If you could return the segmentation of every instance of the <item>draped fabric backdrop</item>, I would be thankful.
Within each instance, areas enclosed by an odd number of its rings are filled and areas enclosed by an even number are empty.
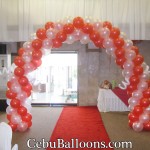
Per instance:
[[[110,21],[128,35],[128,38],[136,40],[150,40],[150,0],[0,0],[0,42],[5,42],[28,41],[30,34],[35,32],[38,28],[43,26],[47,21],[51,21],[55,22],[68,16],[74,17],[79,16],[84,17],[89,16],[95,19],[99,19],[102,21],[106,21],[106,20]]]

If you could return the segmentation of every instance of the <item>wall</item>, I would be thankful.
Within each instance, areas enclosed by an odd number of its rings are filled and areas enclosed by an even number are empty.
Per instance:
[[[103,50],[99,52],[87,52],[86,47],[81,49],[78,52],[79,56],[78,54],[78,79],[79,85],[78,83],[79,91],[79,105],[83,106],[90,105],[95,105],[97,104],[97,100],[99,88],[100,83],[104,80],[106,79],[110,81],[115,80],[118,82],[122,79],[121,72],[121,71],[117,65],[116,67],[116,65],[113,58],[106,54],[105,50]]]
[[[103,50],[100,52],[88,52],[86,51],[86,47],[81,47],[83,48],[78,51],[78,60],[79,64],[78,69],[79,70],[78,74],[79,84],[78,83],[79,91],[79,105],[83,106],[90,105],[95,105],[97,104],[97,100],[99,87],[98,87],[101,82],[106,79],[110,81],[115,80],[119,83],[121,82],[123,78],[121,73],[121,69],[116,65],[114,59],[108,55],[106,54],[105,50]],[[144,60],[150,67],[150,41],[143,41],[140,43],[136,44],[139,48],[139,52],[143,55],[145,60]]]
[[[105,50],[100,51],[100,52],[93,50],[93,52],[88,50],[86,45],[82,45],[78,42],[75,43],[71,45],[64,44],[62,48],[58,49],[61,50],[67,50],[78,51],[78,86],[79,96],[78,94],[79,101],[79,105],[81,106],[92,105],[96,105],[97,103],[97,99],[99,87],[99,85],[102,81],[106,79],[110,81],[115,80],[116,80],[118,84],[123,78],[122,79],[121,71],[117,65],[115,63],[113,58],[106,54]],[[150,58],[149,60],[150,54],[150,41],[144,41],[136,45],[140,48],[140,53],[144,56],[145,60],[145,61],[150,67]],[[16,43],[14,43],[14,45],[11,43],[10,49],[13,49],[13,54],[15,51]],[[0,84],[1,82],[1,78],[0,78]]]

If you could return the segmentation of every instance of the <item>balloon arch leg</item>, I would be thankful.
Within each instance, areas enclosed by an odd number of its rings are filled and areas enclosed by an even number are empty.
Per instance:
[[[18,131],[22,132],[26,130],[32,126],[32,115],[30,114],[31,108],[31,101],[30,97],[32,88],[32,80],[29,76],[30,72],[38,68],[42,64],[41,60],[42,56],[53,48],[57,48],[61,47],[63,43],[71,44],[76,41],[80,41],[82,45],[83,44],[87,44],[90,40],[94,43],[97,48],[106,48],[106,53],[114,57],[115,61],[118,66],[122,68],[122,74],[126,80],[122,82],[123,84],[123,88],[127,88],[127,93],[130,97],[128,101],[130,110],[128,117],[129,121],[128,123],[130,127],[134,130],[138,132],[144,130],[150,131],[150,100],[149,75],[149,66],[144,62],[144,58],[139,52],[138,47],[134,46],[132,41],[128,39],[124,33],[120,32],[119,28],[115,27],[108,21],[103,22],[99,21],[92,22],[89,18],[84,19],[80,17],[73,18],[75,19],[68,18],[61,22],[46,22],[45,27],[37,30],[35,34],[31,35],[30,40],[24,43],[22,48],[18,49],[18,56],[15,58],[14,63],[16,66],[14,72],[9,79],[7,84],[8,88],[6,94],[9,105],[6,110],[7,114],[8,123],[12,128],[13,131]]]

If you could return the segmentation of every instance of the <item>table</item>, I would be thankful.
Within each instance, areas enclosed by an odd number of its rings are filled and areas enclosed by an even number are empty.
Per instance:
[[[104,112],[115,111],[129,111],[129,108],[121,101],[119,97],[114,94],[111,89],[99,89],[99,92],[97,102],[97,106],[100,112]]]

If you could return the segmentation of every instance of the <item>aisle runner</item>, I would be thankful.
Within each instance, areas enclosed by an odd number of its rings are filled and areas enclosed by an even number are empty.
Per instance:
[[[104,148],[104,144],[106,143],[106,145],[110,142],[109,138],[104,126],[99,112],[97,108],[98,107],[64,107],[64,108],[57,123],[52,135],[50,139],[51,146],[46,150],[55,150],[62,149],[60,150],[67,149],[78,150],[83,149],[81,150],[89,149],[96,150],[100,149],[100,147],[104,150],[108,150],[111,148]],[[65,148],[52,148],[54,145],[53,141],[57,143],[56,146],[60,144],[60,147],[64,146]],[[59,139],[61,140],[56,140]]]

